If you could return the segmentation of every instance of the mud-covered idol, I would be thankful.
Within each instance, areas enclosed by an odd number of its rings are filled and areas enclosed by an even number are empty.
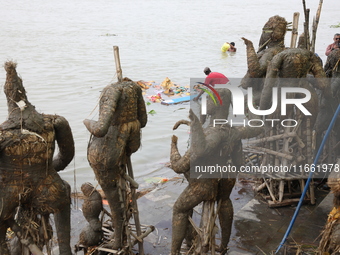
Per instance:
[[[8,119],[0,125],[0,247],[0,254],[5,255],[14,254],[9,252],[6,242],[6,230],[10,227],[21,240],[16,246],[16,254],[26,254],[21,251],[21,243],[25,243],[31,254],[43,254],[38,252],[44,245],[43,241],[50,238],[52,229],[48,227],[44,229],[42,224],[36,232],[34,228],[27,229],[24,233],[23,228],[28,225],[32,226],[24,221],[28,213],[32,213],[31,216],[34,220],[38,214],[38,219],[48,224],[48,215],[53,213],[56,227],[60,254],[71,255],[70,240],[70,186],[60,178],[57,172],[64,169],[72,161],[74,154],[74,142],[70,126],[65,118],[57,115],[38,114],[33,105],[29,102],[21,80],[16,71],[16,63],[6,61],[5,68],[7,74],[4,89],[7,98],[8,112]],[[58,154],[53,158],[56,141],[59,149]],[[44,230],[48,233],[43,236]]]
[[[111,84],[104,88],[100,98],[99,109],[99,117],[98,121],[85,119],[84,123],[87,129],[91,132],[91,136],[88,151],[88,160],[105,194],[109,204],[112,216],[112,220],[114,225],[114,240],[113,249],[118,249],[122,247],[123,243],[123,234],[124,214],[125,206],[121,200],[119,193],[118,182],[125,170],[128,157],[140,148],[141,130],[147,123],[147,116],[145,104],[140,87],[136,83],[125,78],[125,81]]]

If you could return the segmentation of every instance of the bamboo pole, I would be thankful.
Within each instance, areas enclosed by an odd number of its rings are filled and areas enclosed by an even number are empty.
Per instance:
[[[307,118],[306,123],[306,144],[307,142],[306,152],[307,156],[306,154],[307,162],[308,164],[312,163],[312,136],[311,131],[310,118]]]
[[[264,182],[255,188],[253,189],[257,192],[258,192],[262,190],[262,188],[263,190],[265,186],[266,188],[266,183]]]
[[[279,182],[279,202],[282,202],[283,198],[284,192],[285,183],[283,179],[282,178]],[[289,151],[289,147],[291,140],[291,138],[284,138],[283,141],[283,145],[282,152],[286,154],[287,153],[288,155]],[[284,166],[288,166],[289,164],[288,159],[285,157],[283,157],[282,160],[282,165]],[[283,132],[287,134],[291,132],[290,127],[285,127]],[[291,111],[289,114],[290,118],[292,114],[292,112]],[[290,120],[289,123],[290,125]]]
[[[201,220],[200,227],[202,230],[203,231],[202,236],[201,243],[202,247],[206,246],[209,242],[210,235],[206,235],[206,234],[209,227],[209,219],[211,218],[210,213],[211,212],[210,208],[212,201],[204,201],[203,203]]]
[[[311,127],[310,122],[310,118],[307,118],[306,123],[307,135],[306,133],[307,147],[307,163],[310,164],[312,163],[312,145],[311,147],[312,142]],[[311,204],[313,205],[316,203],[314,189],[314,184],[312,179],[310,186],[310,194]]]
[[[291,132],[294,132],[297,136],[297,132],[302,129],[300,129],[300,126],[302,122],[300,118],[299,118],[297,122],[297,124],[293,129]],[[289,143],[292,142],[292,138],[290,138],[288,139]]]
[[[305,146],[305,144],[304,143],[298,135],[296,135],[295,138],[299,147],[302,148],[306,147]]]
[[[274,156],[270,156],[269,159],[269,164],[273,165],[274,163],[275,158]],[[273,142],[269,142],[269,149],[274,150],[275,150]],[[270,137],[274,136],[273,135],[273,131],[274,132],[272,128],[270,131]]]
[[[117,76],[118,82],[122,82],[122,72],[120,60],[119,51],[119,47],[117,46],[113,46],[114,54],[116,69]]]
[[[141,236],[141,227],[139,218],[139,214],[138,207],[136,199],[136,189],[131,184],[131,192],[133,207],[134,220],[135,222],[137,236]],[[133,179],[134,179],[134,176],[131,162],[131,158],[129,155],[127,158],[127,167],[129,176]],[[139,252],[140,255],[144,255],[143,242],[138,242]]]
[[[293,23],[292,30],[291,41],[290,48],[294,48],[296,47],[296,43],[298,36],[298,25],[299,17],[300,13],[299,12],[295,12],[293,15]]]
[[[283,198],[284,190],[284,180],[281,179],[279,183],[279,202],[282,202]]]
[[[305,0],[301,1],[303,2],[304,13],[305,17],[304,28],[305,44],[305,48],[309,50],[310,48],[310,44],[309,27],[309,17],[310,9],[307,9],[306,6]]]
[[[265,48],[267,44],[271,41],[271,39],[270,37],[267,41],[260,46],[257,52],[258,53],[264,48]]]
[[[222,202],[222,200],[220,199],[217,204],[216,210],[214,216],[213,223],[213,227],[211,231],[213,232],[213,237],[211,247],[212,245],[211,249],[212,255],[216,254],[215,253],[215,247],[216,243],[215,236],[216,233],[215,232],[214,233],[215,229],[216,224],[215,224],[217,216],[218,216],[221,206]]]
[[[134,238],[132,231],[132,229],[131,231],[128,223],[128,219],[130,219],[131,215],[131,214],[126,213],[127,217],[126,216],[127,220],[124,222],[126,222],[125,231],[126,231],[127,245],[129,251],[131,251],[133,247],[132,240],[131,241],[131,236],[133,236]]]
[[[155,230],[155,227],[153,226],[149,226],[149,227],[142,235],[138,236],[139,237],[135,239],[134,244],[135,245],[138,241],[138,239],[141,239],[142,240],[149,235],[149,234]]]
[[[43,236],[45,241],[47,253],[49,255],[51,255],[51,249],[49,243],[49,239],[48,235],[47,230],[46,218],[43,216],[42,215],[41,219],[43,230]]]
[[[305,184],[304,179],[300,179],[299,182],[300,180],[300,184],[301,194],[305,188]]]
[[[288,138],[284,138],[283,141],[283,147],[282,152],[286,154],[290,153],[289,152],[289,145],[292,139]],[[288,164],[287,159],[285,156],[282,160],[282,165],[287,166]],[[285,127],[284,129],[284,133],[287,134],[291,132],[290,127]],[[290,111],[289,115],[291,118],[292,113]],[[290,125],[291,121],[288,121],[289,125]]]
[[[106,248],[101,247],[97,248],[97,250],[102,251],[108,252],[114,254],[118,254],[116,253],[120,251],[116,250],[115,250],[107,248]]]
[[[294,193],[292,191],[292,186],[290,181],[287,181],[288,191],[289,195],[290,194]]]
[[[138,189],[139,185],[134,179],[123,171],[120,171],[120,175],[127,181],[128,181],[133,188]]]
[[[266,142],[269,142],[277,140],[284,138],[291,137],[295,137],[296,135],[296,133],[294,132],[288,132],[290,133],[285,133],[277,135],[275,135],[258,139],[254,140],[247,141],[247,144],[254,144]]]
[[[340,60],[339,58],[337,62],[336,63],[336,64],[332,70],[333,72],[337,70]]]
[[[293,160],[294,158],[294,157],[288,154],[283,153],[276,151],[271,150],[266,148],[260,147],[253,147],[253,149],[255,149],[259,151],[265,152],[265,153],[273,155],[284,158],[288,160]],[[267,164],[262,164],[265,165]]]
[[[280,148],[280,140],[276,140],[275,143],[277,152]],[[275,163],[273,164],[278,165],[280,164],[280,159],[277,157],[275,157]],[[276,125],[275,132],[276,134],[280,133],[278,132],[278,128]]]
[[[318,8],[315,19],[313,19],[312,37],[311,46],[311,50],[314,54],[315,51],[315,49],[316,35],[317,29],[319,22],[323,0],[320,0]]]
[[[193,244],[190,249],[190,251],[193,250],[195,250],[196,253],[193,254],[198,254],[202,249],[203,236],[204,234],[201,228],[197,227],[195,223],[190,216],[188,217],[189,221],[193,227],[197,234],[197,238],[195,238],[195,240]]]
[[[268,185],[267,180],[264,178],[263,178],[267,188],[271,197],[274,203],[275,201],[276,203],[276,199],[274,194],[272,190],[272,180],[269,180],[271,185]]]

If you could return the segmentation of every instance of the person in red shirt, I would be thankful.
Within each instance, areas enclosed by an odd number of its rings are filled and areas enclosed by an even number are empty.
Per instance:
[[[216,72],[212,72],[209,67],[204,68],[204,72],[207,76],[204,83],[208,85],[212,85],[213,88],[215,85],[216,84],[225,84],[229,82],[229,80],[226,76],[221,73]],[[192,100],[197,101],[204,92],[205,91],[201,90],[197,97],[196,97]]]
[[[329,55],[331,51],[337,48],[340,48],[340,34],[338,33],[337,32],[334,36],[333,41],[334,39],[334,43],[331,44],[327,46],[325,54],[327,56]]]

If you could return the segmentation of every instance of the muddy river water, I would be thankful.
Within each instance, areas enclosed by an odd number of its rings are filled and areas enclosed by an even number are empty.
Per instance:
[[[94,119],[98,117],[96,105],[102,88],[116,79],[113,55],[113,45],[119,46],[123,75],[135,80],[154,81],[159,84],[168,76],[172,81],[183,86],[188,85],[191,78],[204,77],[203,70],[207,65],[214,71],[222,72],[229,77],[240,78],[246,73],[246,61],[245,46],[240,37],[251,39],[257,47],[262,27],[270,16],[279,15],[292,22],[293,12],[300,12],[299,33],[303,30],[303,13],[302,2],[297,0],[276,1],[268,0],[243,0],[238,2],[221,0],[184,0],[145,0],[141,1],[131,0],[122,1],[112,0],[64,0],[52,1],[34,0],[28,1],[15,0],[2,2],[0,10],[0,63],[10,60],[18,61],[17,69],[23,79],[30,100],[40,112],[62,115],[68,119],[74,134],[76,153],[74,160],[61,175],[75,188],[79,188],[83,182],[88,181],[95,183],[94,175],[87,162],[86,153],[89,134],[82,122],[86,118]],[[189,103],[167,107],[156,102],[147,106],[148,112],[153,110],[155,114],[149,116],[149,122],[143,130],[142,147],[132,158],[136,179],[142,183],[154,178],[172,177],[175,173],[164,165],[169,161],[171,134],[179,135],[181,150],[186,151],[188,138],[188,128],[172,131],[173,124],[180,119],[187,118]],[[331,26],[340,23],[338,12],[339,3],[335,0],[326,0],[323,5],[317,34],[316,51],[325,62],[325,47],[332,42],[333,35],[340,30]],[[6,100],[3,91],[3,85],[5,81],[5,71],[0,68],[0,123],[7,118]],[[225,41],[235,41],[237,49],[237,53],[223,53],[219,50]],[[315,16],[319,1],[307,0],[307,7],[311,9],[311,17]],[[286,45],[289,45],[291,33],[286,34]]]

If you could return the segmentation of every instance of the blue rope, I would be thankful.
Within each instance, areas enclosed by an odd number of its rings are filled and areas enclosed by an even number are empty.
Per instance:
[[[306,183],[302,194],[299,201],[292,219],[282,240],[280,244],[275,253],[276,255],[280,249],[281,249],[289,235],[292,228],[297,217],[307,191],[315,169],[314,169],[322,152],[324,146],[333,127],[335,123],[336,119],[339,114],[340,110],[340,104],[339,104],[335,113],[326,132],[326,133],[319,148],[317,154],[311,167],[311,171],[310,172]]]

